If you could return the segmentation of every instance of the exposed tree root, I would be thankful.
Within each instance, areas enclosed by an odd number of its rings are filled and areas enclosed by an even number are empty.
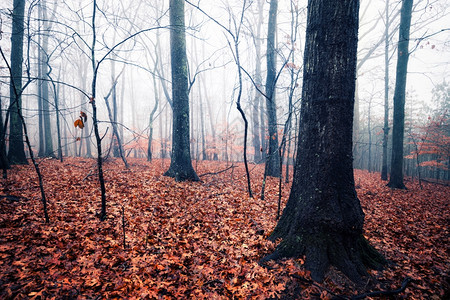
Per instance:
[[[361,283],[363,278],[367,276],[366,268],[380,269],[386,262],[382,255],[377,252],[366,240],[363,235],[357,236],[353,236],[339,235],[335,233],[333,234],[312,235],[292,236],[283,239],[277,247],[274,252],[261,259],[259,263],[264,264],[270,260],[277,260],[283,258],[297,258],[306,255],[305,266],[311,273],[311,278],[318,282],[322,282],[326,272],[330,266],[334,266],[348,277],[352,281],[356,283]]]

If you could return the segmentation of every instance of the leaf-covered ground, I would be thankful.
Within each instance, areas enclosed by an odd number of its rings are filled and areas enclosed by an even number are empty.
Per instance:
[[[339,295],[344,299],[373,291],[398,289],[406,277],[413,279],[404,291],[395,296],[401,299],[439,299],[448,296],[449,286],[448,232],[450,187],[426,183],[422,191],[414,182],[407,182],[408,190],[390,190],[379,179],[379,175],[355,170],[357,190],[366,215],[365,236],[391,263],[382,271],[370,271],[371,277],[364,286],[354,286],[333,269],[322,284],[312,283],[303,267],[302,260],[285,260],[263,268],[257,262],[276,246],[265,239],[274,227],[278,196],[277,180],[271,178],[266,185],[266,199],[262,202],[259,197],[263,166],[251,166],[253,188],[257,198],[248,198],[243,167],[240,163],[224,172],[202,176],[202,182],[179,183],[162,175],[170,161],[156,160],[151,163],[138,159],[130,159],[131,169],[125,169],[119,160],[108,160],[105,165],[108,219],[101,223],[96,215],[101,207],[95,160],[69,158],[63,163],[53,160],[42,160],[40,166],[45,179],[44,184],[49,203],[50,224],[45,224],[37,178],[31,166],[14,166],[1,186],[0,197],[0,298],[71,299],[125,298],[130,299],[231,299],[264,299],[271,298],[300,299],[317,298],[330,299]],[[223,162],[194,162],[198,175],[217,172],[231,166]],[[283,188],[283,205],[288,195],[289,186]]]

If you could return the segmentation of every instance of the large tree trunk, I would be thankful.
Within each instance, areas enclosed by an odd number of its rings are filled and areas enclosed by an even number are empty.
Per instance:
[[[10,127],[9,144],[8,159],[11,164],[28,164],[24,149],[23,128],[18,111],[21,107],[22,103],[21,94],[22,96],[22,73],[23,51],[24,23],[24,18],[25,0],[13,0],[13,15],[11,41],[11,70],[10,93]]]
[[[198,181],[199,179],[192,166],[190,151],[189,124],[189,106],[188,83],[187,65],[184,16],[184,0],[170,0],[170,23],[171,27],[170,32],[171,59],[172,81],[173,120],[172,137],[172,155],[169,170],[165,172],[165,176],[173,177],[178,181],[189,180]]]
[[[355,90],[356,56],[358,36],[358,20],[359,0],[330,1],[322,0],[310,0],[308,4],[308,15],[304,64],[302,104],[297,156],[291,193],[282,215],[270,238],[271,240],[282,239],[275,252],[262,260],[306,256],[306,266],[314,280],[322,281],[329,266],[333,265],[354,281],[359,281],[366,273],[366,266],[379,267],[383,259],[368,243],[363,236],[364,214],[355,190],[352,163],[352,130]]]
[[[412,11],[413,0],[403,0],[402,2],[400,26],[399,30],[398,55],[396,75],[396,82],[394,94],[393,130],[392,141],[392,148],[391,171],[388,187],[402,189],[406,188],[403,182],[403,143],[404,139],[405,99],[406,90],[407,68],[409,53],[408,49],[409,45],[410,28]]]
[[[265,173],[267,176],[280,177],[280,157],[278,149],[277,117],[276,112],[276,102],[275,98],[276,90],[276,49],[275,40],[277,21],[277,12],[278,0],[271,0],[270,4],[268,28],[267,47],[267,66],[266,89],[266,101],[268,121],[269,146],[265,168]]]

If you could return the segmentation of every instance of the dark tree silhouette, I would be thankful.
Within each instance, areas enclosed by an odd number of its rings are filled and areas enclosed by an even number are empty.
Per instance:
[[[306,255],[306,268],[310,270],[313,280],[322,281],[325,273],[330,265],[334,266],[354,281],[360,281],[362,276],[366,275],[366,267],[381,267],[385,259],[371,247],[363,236],[364,214],[355,190],[352,161],[352,132],[354,107],[358,30],[359,0],[330,1],[324,0],[309,0],[308,5],[308,14],[304,60],[302,103],[298,144],[298,150],[291,193],[282,215],[270,238],[271,240],[282,239],[274,252],[262,259],[262,262],[285,257],[299,257]]]
[[[171,163],[169,168],[164,175],[175,178],[178,181],[190,180],[195,181],[200,180],[192,166],[190,151],[189,126],[189,105],[188,82],[188,77],[186,49],[184,9],[184,0],[170,0],[170,36],[171,58],[172,83],[173,119],[172,152]]]
[[[20,117],[18,111],[21,107],[22,81],[23,44],[24,30],[24,18],[25,0],[14,0],[13,5],[13,13],[11,41],[11,70],[10,93],[10,127],[9,144],[8,159],[11,164],[28,164],[24,150],[23,129]]]
[[[400,26],[399,30],[398,55],[396,75],[396,82],[394,94],[393,126],[392,141],[392,147],[391,170],[388,186],[394,188],[404,189],[405,187],[403,180],[403,148],[404,134],[405,112],[405,96],[406,90],[407,68],[409,53],[408,49],[409,45],[410,28],[412,11],[413,0],[403,0],[402,2]]]

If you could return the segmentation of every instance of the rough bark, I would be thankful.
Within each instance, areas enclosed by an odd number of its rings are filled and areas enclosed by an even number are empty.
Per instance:
[[[405,101],[407,72],[407,67],[409,56],[409,39],[413,0],[403,0],[402,2],[400,26],[399,30],[398,55],[396,75],[396,82],[394,94],[393,128],[392,141],[392,147],[391,170],[390,179],[388,185],[389,187],[394,188],[404,189],[406,188],[403,181],[403,150],[404,134],[405,112]]]
[[[356,57],[358,34],[358,20],[359,0],[349,0],[333,2],[324,0],[309,0],[304,63],[302,104],[298,144],[298,149],[291,193],[282,215],[270,238],[271,240],[282,239],[274,252],[261,260],[306,256],[305,264],[314,280],[322,281],[329,266],[333,265],[354,281],[360,281],[362,276],[366,275],[366,267],[379,268],[385,260],[368,243],[363,236],[364,214],[355,190],[352,163],[352,130],[355,89]]]
[[[175,178],[178,181],[190,180],[194,181],[198,181],[199,179],[192,166],[190,150],[189,127],[189,106],[188,83],[188,76],[186,50],[184,13],[184,0],[171,0],[169,9],[170,13],[170,34],[172,85],[173,117],[172,140],[172,154],[170,168],[163,175]]]
[[[23,135],[23,128],[18,111],[20,110],[22,103],[21,94],[22,96],[22,73],[23,51],[24,23],[24,18],[25,0],[13,0],[13,15],[11,41],[11,70],[10,93],[10,127],[9,144],[8,159],[11,164],[28,164],[25,153]]]
[[[267,47],[267,66],[266,89],[266,102],[268,122],[269,144],[265,168],[265,172],[267,176],[280,177],[280,158],[278,148],[278,143],[277,122],[275,93],[276,77],[276,41],[275,37],[276,33],[278,0],[271,0],[270,4],[268,28]]]

